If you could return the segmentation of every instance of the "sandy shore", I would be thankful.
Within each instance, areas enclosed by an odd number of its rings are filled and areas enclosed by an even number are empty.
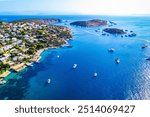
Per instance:
[[[22,63],[15,65],[10,68],[17,72],[21,71],[22,69],[26,68],[26,67],[25,63]]]
[[[12,72],[9,71],[7,71],[2,74],[0,76],[1,79],[0,80],[1,80],[6,77]]]
[[[45,49],[38,50],[35,54],[31,60],[34,62],[39,62],[39,61],[41,58],[41,56],[40,56],[42,52],[43,52],[49,48],[43,48]]]
[[[39,61],[41,58],[41,56],[40,56],[42,52],[43,52],[48,49],[54,49],[55,48],[55,49],[59,47],[50,47],[48,48],[41,49],[36,52],[31,60],[31,61],[35,62],[39,62]],[[25,63],[21,63],[16,65],[10,66],[12,67],[9,69],[15,70],[13,71],[18,72],[22,70],[27,67]],[[6,77],[11,73],[10,71],[6,71],[6,72],[0,75],[0,80],[4,80],[2,79]],[[69,46],[69,44],[66,40],[65,42],[67,43],[62,46]]]

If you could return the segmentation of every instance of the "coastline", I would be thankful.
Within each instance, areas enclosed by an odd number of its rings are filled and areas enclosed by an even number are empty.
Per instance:
[[[37,63],[33,64],[33,67],[28,67],[18,73],[12,72],[9,76],[4,79],[7,80],[7,84],[0,85],[1,89],[0,95],[1,99],[6,99],[10,100],[15,99],[30,100],[47,99],[51,100],[58,99],[95,99],[109,99],[107,100],[116,99],[149,99],[149,88],[148,83],[150,80],[148,77],[149,65],[150,65],[149,61],[145,61],[145,58],[149,56],[149,48],[141,49],[141,45],[145,43],[149,45],[149,43],[145,41],[148,40],[149,33],[145,33],[145,29],[146,30],[150,29],[144,25],[147,24],[147,20],[145,21],[140,21],[144,26],[140,28],[141,33],[136,30],[140,30],[139,29],[135,30],[136,33],[141,35],[134,38],[124,38],[113,36],[101,36],[94,30],[98,28],[89,28],[71,27],[74,33],[74,37],[75,41],[67,41],[73,46],[72,50],[67,47],[55,49],[49,49],[41,54],[42,59]],[[136,27],[140,24],[139,19],[135,20],[131,18],[123,19],[120,20],[117,16],[118,20],[114,20],[114,21],[123,23],[118,27],[122,26],[128,29],[134,28],[133,25]],[[114,60],[117,57],[119,57],[121,61],[120,65],[117,65]],[[113,47],[116,51],[113,53],[109,53],[108,49]],[[72,70],[72,66],[75,62],[78,66],[76,70]],[[52,83],[49,85],[44,85],[50,77]],[[98,77],[94,79],[93,74],[94,72],[98,73]],[[71,92],[74,90],[75,92],[69,95],[65,92]],[[133,24],[126,22],[127,21],[133,21]],[[68,17],[72,20],[76,18],[72,17]],[[142,95],[143,89],[146,94]],[[60,58],[56,58],[59,54]],[[86,18],[89,19],[92,17],[92,16]],[[12,92],[17,92],[17,96],[15,93]]]
[[[13,72],[9,71],[12,70],[15,72],[17,72],[17,73],[28,67],[32,66],[34,63],[38,63],[41,59],[41,54],[45,51],[49,49],[56,49],[61,47],[70,46],[70,45],[67,40],[63,40],[65,41],[65,44],[64,44],[59,47],[54,47],[56,46],[44,48],[39,50],[36,52],[31,60],[32,62],[28,64],[30,64],[29,66],[26,62],[25,64],[24,62],[11,67],[9,70],[0,75],[0,81],[5,81],[5,78],[11,74]],[[69,38],[68,40],[70,40]]]
[[[27,67],[30,67],[28,66],[24,63],[19,63],[21,64],[18,64],[14,66],[10,67],[12,68],[9,68],[16,72],[20,72],[21,71]],[[41,58],[41,56],[40,56],[44,51],[48,49],[49,48],[43,48],[45,49],[41,49],[36,52],[33,58],[34,59],[30,59],[34,62],[39,62]],[[9,70],[0,75],[0,81],[4,81],[6,77],[10,75],[12,72]],[[33,64],[33,63],[32,62],[32,64]]]
[[[0,75],[0,81],[4,78],[8,76],[11,72],[9,70]]]
[[[71,31],[68,27],[62,26],[52,25],[48,25],[54,22],[60,22],[60,19],[50,18],[52,19],[48,18],[39,19],[37,18],[33,19],[28,18],[28,19],[17,20],[9,22],[2,22],[1,28],[4,30],[0,33],[1,40],[3,41],[7,39],[7,36],[4,35],[7,33],[5,30],[10,30],[10,32],[15,32],[12,34],[8,34],[8,38],[9,36],[20,35],[15,37],[17,38],[13,38],[13,42],[15,43],[9,45],[7,44],[2,45],[5,47],[0,48],[0,52],[7,51],[7,54],[3,56],[5,57],[0,57],[0,61],[5,62],[7,64],[7,62],[10,62],[11,64],[8,63],[9,67],[7,66],[8,67],[9,70],[8,71],[4,71],[4,73],[0,74],[0,80],[3,82],[5,82],[5,78],[10,74],[13,72],[19,72],[24,69],[24,68],[33,66],[33,64],[39,62],[41,58],[41,56],[40,56],[42,52],[50,48],[53,49],[51,48],[55,49],[60,47],[69,46],[67,40],[70,40],[72,38]],[[19,39],[22,38],[26,40],[27,41],[23,41]],[[10,53],[9,49],[12,49],[11,52]],[[13,49],[12,48],[14,47],[17,47]],[[33,38],[38,37],[35,39]]]

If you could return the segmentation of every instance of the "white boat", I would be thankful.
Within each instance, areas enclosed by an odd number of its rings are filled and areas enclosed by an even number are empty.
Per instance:
[[[114,52],[116,50],[114,48],[110,48],[109,50],[108,48],[108,52]]]
[[[26,63],[27,66],[32,67],[33,65],[32,61],[31,63]]]
[[[95,71],[94,76],[95,77],[99,76],[98,75]]]
[[[0,85],[6,84],[6,82],[7,81],[4,80],[0,81]]]
[[[74,64],[73,67],[73,69],[76,69],[77,68],[77,64]]]
[[[114,60],[117,62],[115,63],[119,64],[120,63],[120,59],[118,58]]]
[[[49,85],[51,83],[51,79],[48,79],[47,82]]]
[[[57,58],[60,58],[59,54],[58,56],[57,54]]]

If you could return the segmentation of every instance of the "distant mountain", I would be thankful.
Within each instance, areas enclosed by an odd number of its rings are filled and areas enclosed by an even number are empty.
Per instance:
[[[0,12],[0,15],[15,15],[17,13],[7,12]]]

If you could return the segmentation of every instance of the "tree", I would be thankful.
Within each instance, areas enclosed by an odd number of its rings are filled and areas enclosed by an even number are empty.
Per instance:
[[[12,58],[18,55],[18,53],[16,52],[12,52],[14,53],[10,53]]]
[[[31,55],[33,55],[35,52],[35,48],[32,47],[28,49],[27,53]]]
[[[6,71],[10,68],[10,65],[9,64],[5,64],[2,62],[0,62],[0,74],[4,73]]]
[[[46,46],[42,43],[37,43],[36,45],[36,49],[39,49],[37,50],[44,48]]]

